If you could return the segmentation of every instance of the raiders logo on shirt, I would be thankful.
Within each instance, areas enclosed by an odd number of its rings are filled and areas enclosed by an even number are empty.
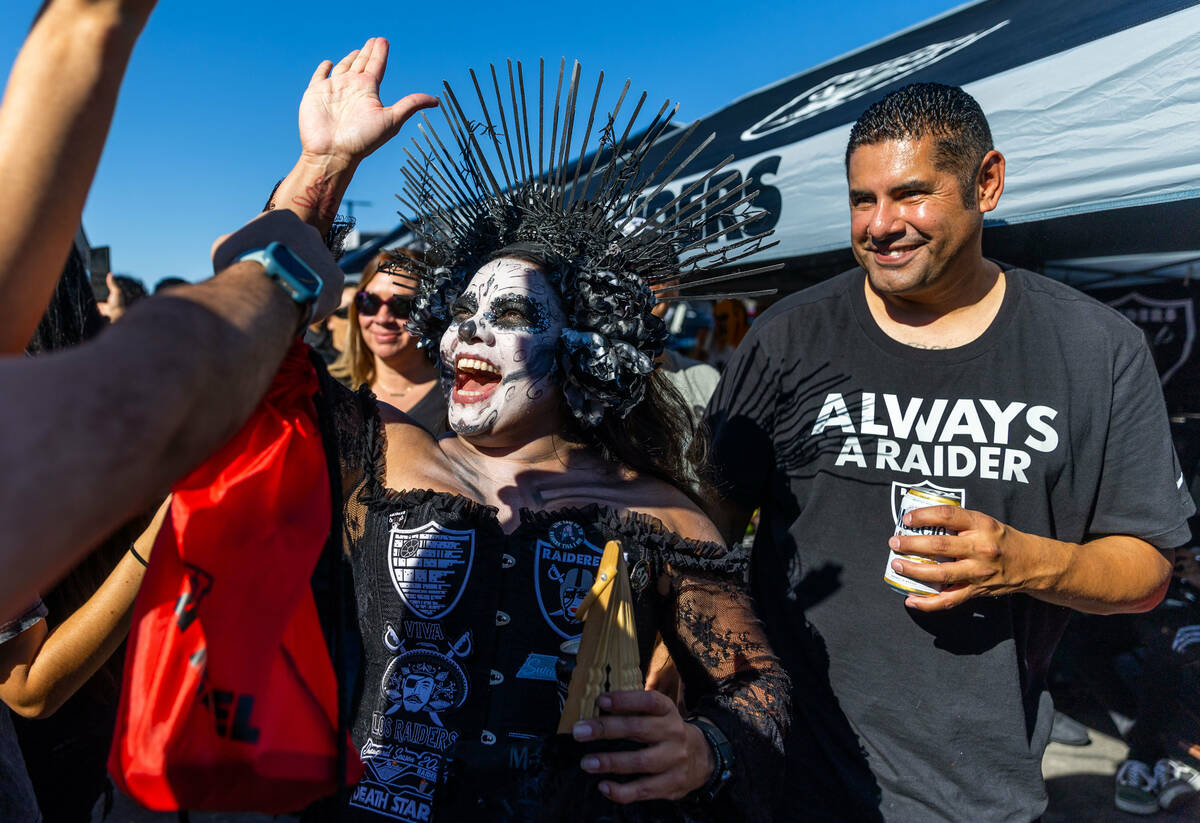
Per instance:
[[[401,520],[393,520],[387,539],[387,563],[393,586],[409,609],[424,620],[435,620],[444,617],[456,606],[464,591],[471,572],[475,546],[475,530],[455,530],[446,528],[434,521],[415,528],[400,528]]]
[[[386,670],[381,683],[382,694],[392,705],[387,714],[400,710],[411,713],[427,712],[434,722],[439,722],[439,713],[458,710],[465,702],[468,694],[469,681],[462,667],[449,656],[438,651],[429,644],[421,644],[415,649],[404,651],[393,659]]]
[[[539,607],[544,618],[557,634],[566,639],[578,637],[583,629],[577,614],[578,608],[592,587],[603,553],[602,549],[587,541],[585,529],[576,522],[563,520],[552,525],[545,540],[536,540],[534,571]]]

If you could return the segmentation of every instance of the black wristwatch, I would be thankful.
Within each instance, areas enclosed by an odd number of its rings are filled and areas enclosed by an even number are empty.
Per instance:
[[[260,263],[264,268],[267,275],[281,286],[293,301],[299,305],[303,313],[301,330],[311,322],[317,299],[321,293],[324,285],[322,278],[306,263],[280,242],[273,242],[264,248],[245,252],[238,257],[236,262],[247,260]]]
[[[708,719],[694,715],[687,718],[687,722],[695,726],[703,735],[713,753],[715,763],[713,771],[707,782],[690,794],[689,799],[704,803],[711,802],[731,778],[734,759],[732,747],[724,733]]]

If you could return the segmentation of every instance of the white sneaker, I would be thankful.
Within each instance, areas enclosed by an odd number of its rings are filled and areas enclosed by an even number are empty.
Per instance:
[[[1178,760],[1164,758],[1155,763],[1154,776],[1159,789],[1158,803],[1163,810],[1170,810],[1178,808],[1200,793],[1200,771]]]
[[[1160,800],[1158,790],[1159,786],[1155,772],[1147,763],[1136,760],[1126,760],[1121,765],[1116,775],[1114,801],[1117,809],[1134,814],[1149,815],[1158,813]]]

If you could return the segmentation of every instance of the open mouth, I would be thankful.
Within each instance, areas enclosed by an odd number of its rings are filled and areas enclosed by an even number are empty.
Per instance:
[[[885,265],[894,265],[903,263],[910,259],[920,247],[918,246],[894,246],[883,249],[876,248],[872,250],[873,255],[878,262]]]
[[[475,357],[461,356],[455,362],[454,386],[451,398],[453,402],[464,404],[483,402],[489,397],[500,383],[502,376],[501,370],[492,363]]]

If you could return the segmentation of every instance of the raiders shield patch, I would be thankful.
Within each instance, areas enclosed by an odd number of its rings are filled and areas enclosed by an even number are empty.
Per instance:
[[[534,564],[535,584],[540,610],[548,624],[564,639],[578,638],[583,628],[577,616],[577,610],[591,588],[604,551],[586,540],[583,527],[571,521],[559,521],[550,528],[547,540],[537,539],[535,546],[536,555]]]
[[[440,619],[450,612],[461,598],[469,577],[473,561],[475,530],[450,530],[432,521],[416,528],[402,529],[397,521],[393,523],[388,535],[387,550],[388,567],[393,585],[407,607],[416,615],[427,620]]]

